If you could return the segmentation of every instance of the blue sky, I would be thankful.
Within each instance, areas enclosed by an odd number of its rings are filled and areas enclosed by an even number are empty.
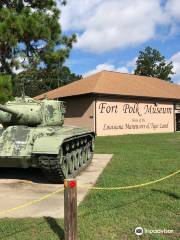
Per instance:
[[[67,0],[68,4],[64,7],[60,7],[62,11],[60,22],[62,26],[62,30],[66,34],[76,33],[79,41],[75,44],[70,56],[66,63],[73,72],[86,76],[101,70],[111,70],[132,73],[135,66],[135,62],[137,58],[139,51],[144,49],[147,45],[157,49],[166,57],[167,61],[173,61],[175,74],[172,78],[175,83],[180,83],[180,0],[77,0]]]

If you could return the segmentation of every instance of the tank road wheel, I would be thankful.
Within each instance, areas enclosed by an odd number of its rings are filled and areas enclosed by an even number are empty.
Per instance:
[[[78,139],[76,142],[76,146],[78,149],[80,145],[80,141]]]
[[[88,140],[86,139],[88,138],[84,138],[84,144],[86,144]]]
[[[83,153],[82,149],[79,149],[78,152],[79,164],[80,168],[83,164]]]
[[[69,168],[68,163],[68,159],[67,154],[64,158],[62,163],[61,166],[64,177],[65,178],[69,177],[68,176]]]
[[[93,142],[91,142],[87,144],[87,156],[88,160],[92,160],[93,156],[92,143]]]
[[[72,141],[71,144],[71,150],[74,150],[76,146],[76,145],[75,141]]]
[[[83,163],[86,163],[88,159],[88,150],[87,146],[84,146],[83,149]]]
[[[83,164],[85,163],[85,155],[84,146],[82,149],[81,156]]]
[[[72,151],[74,152],[72,153],[74,157],[74,167],[76,171],[79,167],[79,154],[77,149],[76,151]]]
[[[82,138],[81,140],[80,138],[80,145],[83,146],[83,142],[84,143]]]
[[[74,165],[75,161],[74,156],[71,152],[70,154],[67,155],[69,155],[68,158],[68,169],[70,174],[72,174],[74,171]]]
[[[65,146],[65,150],[67,153],[70,149],[69,143],[66,143]]]

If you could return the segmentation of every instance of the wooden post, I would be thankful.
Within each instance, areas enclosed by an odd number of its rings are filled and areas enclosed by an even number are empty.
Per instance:
[[[64,182],[64,222],[65,240],[77,240],[77,184],[76,180],[72,179],[65,179]]]

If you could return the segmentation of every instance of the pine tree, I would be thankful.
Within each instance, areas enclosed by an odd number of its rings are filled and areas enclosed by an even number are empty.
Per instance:
[[[62,33],[60,23],[59,24],[60,11],[57,7],[56,0],[5,0],[0,2],[0,74],[7,74],[11,76],[13,81],[13,92],[19,94],[19,84],[23,79],[27,92],[33,95],[32,88],[37,90],[33,92],[38,93],[47,89],[49,85],[46,85],[53,74],[54,75],[61,70],[65,61],[69,56],[70,51],[74,42],[76,42],[76,35],[64,36]],[[51,86],[57,86],[57,78],[55,82],[51,82]],[[66,1],[61,0],[62,5],[66,5]],[[23,73],[16,75],[21,70]],[[72,77],[71,72],[70,72],[68,77]],[[32,80],[31,72],[34,77]],[[75,75],[74,79],[76,79]]]
[[[0,72],[9,74],[13,74],[18,68],[36,68],[40,65],[50,67],[54,64],[62,65],[68,56],[73,44],[76,40],[76,36],[74,34],[70,36],[63,36],[59,22],[60,12],[56,5],[56,0],[15,0],[13,1],[7,0],[0,2]],[[63,5],[66,1],[62,1]]]
[[[135,73],[137,75],[147,76],[159,78],[171,82],[171,77],[172,76],[169,76],[174,74],[173,69],[173,64],[172,62],[166,63],[165,58],[165,57],[161,55],[161,53],[157,50],[150,47],[146,47],[144,51],[140,51],[138,58],[136,62],[137,68],[136,66]]]

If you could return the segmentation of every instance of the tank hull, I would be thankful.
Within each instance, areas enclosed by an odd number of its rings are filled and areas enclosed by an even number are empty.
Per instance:
[[[89,164],[92,159],[94,148],[94,133],[88,129],[71,126],[53,127],[29,127],[16,125],[18,126],[11,126],[2,131],[3,132],[0,136],[0,167],[3,168],[11,167],[16,168],[28,168],[30,167],[41,168],[47,178],[48,177],[53,182],[62,182],[64,178],[77,176],[76,175],[81,171]]]
[[[15,158],[13,157],[2,157],[1,155],[0,160],[0,168],[24,168],[24,169],[26,168],[33,167],[33,159],[26,157]]]

